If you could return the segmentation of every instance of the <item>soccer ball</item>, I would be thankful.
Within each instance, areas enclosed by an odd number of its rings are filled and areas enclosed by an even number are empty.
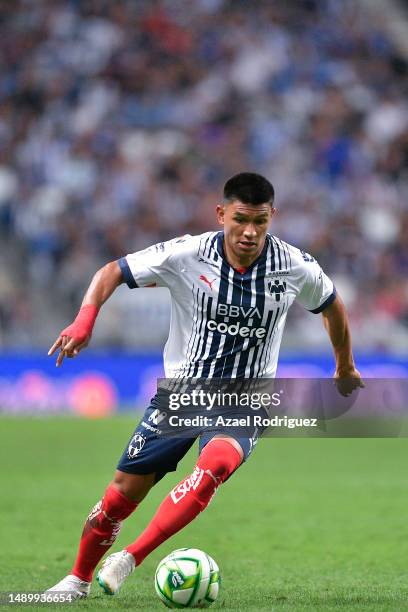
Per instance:
[[[164,558],[158,565],[155,576],[155,585],[156,593],[164,604],[169,608],[206,607],[215,601],[218,595],[221,580],[218,565],[209,555],[199,549],[191,548],[183,548],[174,551]]]

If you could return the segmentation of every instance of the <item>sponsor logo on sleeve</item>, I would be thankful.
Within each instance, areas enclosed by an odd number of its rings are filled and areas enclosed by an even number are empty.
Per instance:
[[[307,262],[314,262],[315,260],[315,258],[308,253],[302,250],[300,250],[301,253],[304,261]]]

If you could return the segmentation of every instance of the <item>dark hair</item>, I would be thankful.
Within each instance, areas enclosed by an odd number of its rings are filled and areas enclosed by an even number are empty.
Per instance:
[[[274,198],[274,189],[272,185],[267,179],[260,175],[255,173],[244,172],[235,175],[228,180],[224,187],[224,200],[229,202],[237,200],[245,204],[257,205],[267,203],[273,204]]]

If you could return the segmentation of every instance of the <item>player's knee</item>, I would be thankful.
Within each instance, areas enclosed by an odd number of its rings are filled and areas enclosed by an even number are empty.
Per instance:
[[[120,493],[134,503],[140,503],[144,498],[155,483],[155,473],[144,475],[140,474],[130,474],[117,470],[112,484]]]
[[[186,479],[182,485],[181,489],[190,488],[199,503],[204,507],[208,504],[217,489],[237,468],[241,462],[241,456],[237,449],[232,446],[228,441],[218,439],[214,439],[207,444],[200,455],[197,465],[191,476]]]
[[[242,460],[241,453],[229,441],[222,439],[214,438],[205,446],[199,458],[197,465],[203,468],[212,475],[219,485],[223,482],[238,468]]]

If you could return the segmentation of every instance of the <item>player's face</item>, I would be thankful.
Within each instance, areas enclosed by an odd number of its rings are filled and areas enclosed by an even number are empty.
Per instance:
[[[257,258],[263,248],[268,227],[275,210],[270,203],[256,205],[245,204],[239,201],[235,201],[224,205],[217,206],[217,217],[220,224],[224,226],[224,239],[227,258],[240,262],[244,265],[248,265]]]

